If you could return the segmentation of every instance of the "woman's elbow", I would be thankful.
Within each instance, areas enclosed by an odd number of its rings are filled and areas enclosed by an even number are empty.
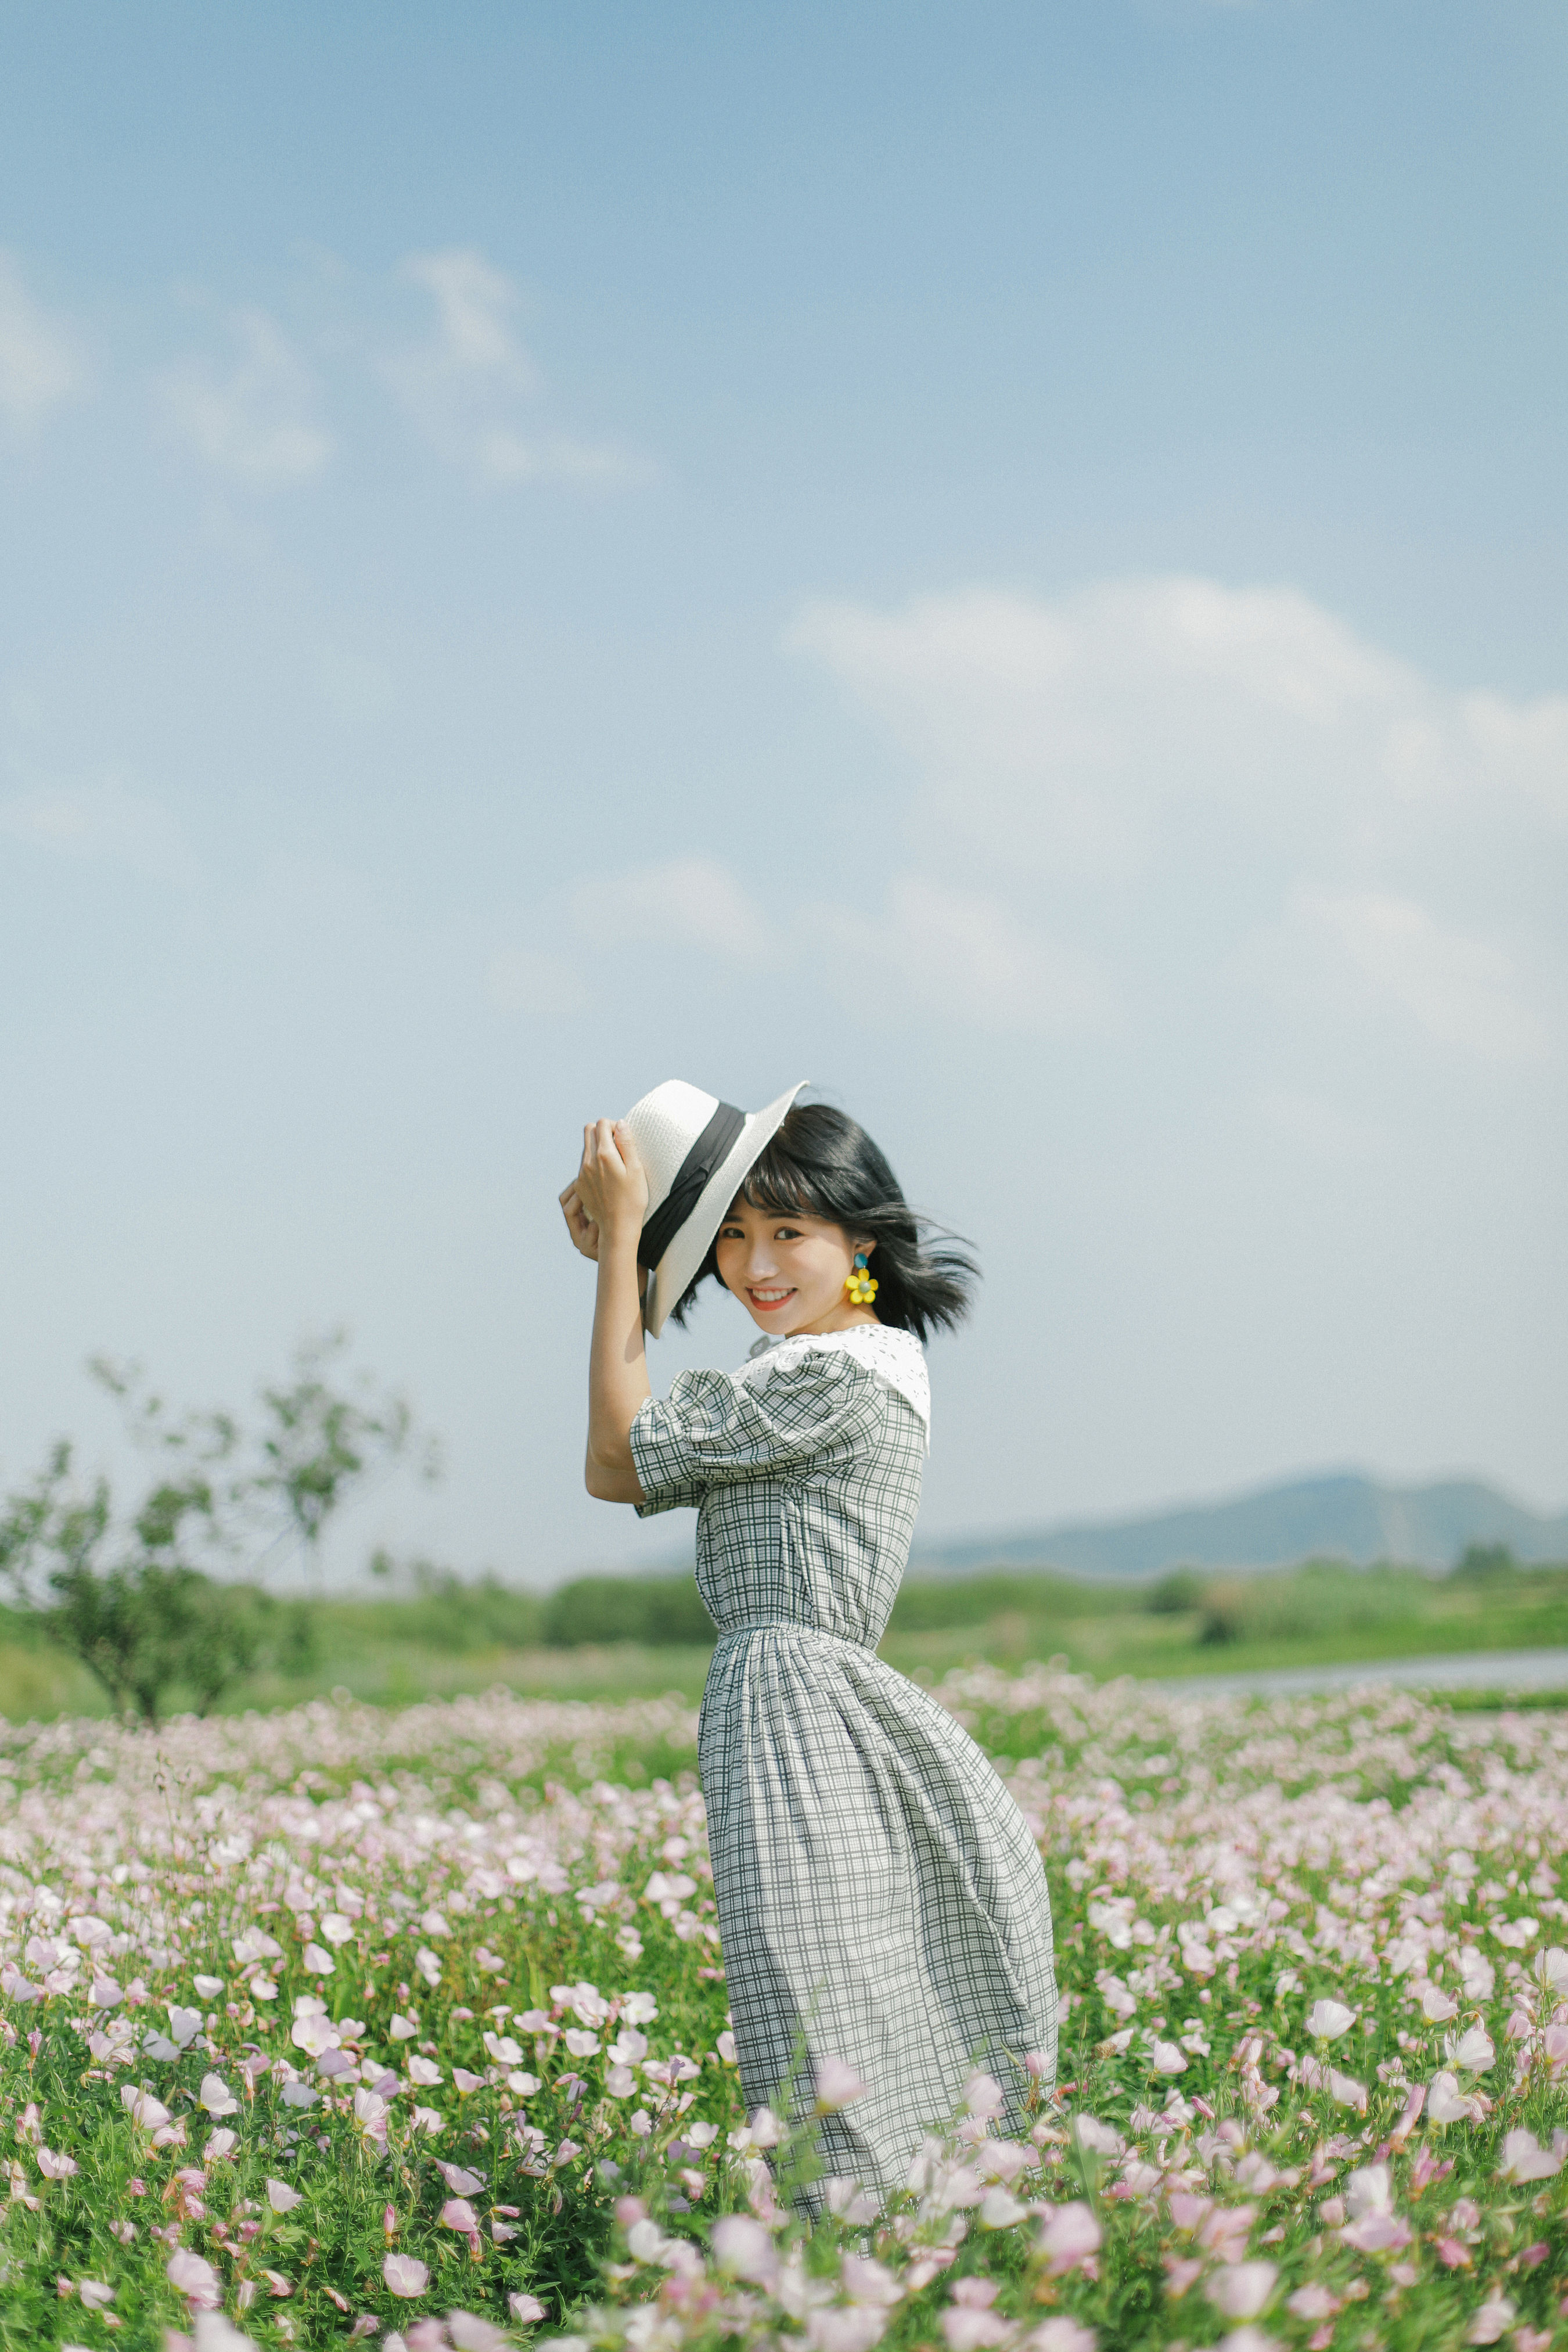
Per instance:
[[[586,1490],[593,1498],[608,1502],[636,1505],[646,1499],[633,1466],[607,1464],[589,1453],[585,1462],[584,1481]]]

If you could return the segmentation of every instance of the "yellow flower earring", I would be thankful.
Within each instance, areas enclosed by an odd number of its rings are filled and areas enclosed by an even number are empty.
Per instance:
[[[867,1272],[868,1261],[865,1253],[856,1253],[853,1271],[846,1278],[845,1287],[849,1303],[858,1306],[870,1306],[875,1298],[879,1286]]]

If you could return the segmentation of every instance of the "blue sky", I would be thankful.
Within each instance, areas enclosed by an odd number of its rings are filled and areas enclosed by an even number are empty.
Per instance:
[[[658,1556],[672,1535],[587,1502],[577,1477],[588,1293],[553,1209],[581,1121],[678,1074],[751,1105],[805,1076],[867,1119],[914,1195],[976,1239],[989,1280],[971,1333],[937,1348],[929,1535],[1137,1507],[1326,1464],[1492,1475],[1539,1504],[1567,1496],[1563,890],[1568,807],[1568,593],[1563,410],[1568,26],[1549,6],[1225,5],[831,8],[79,7],[11,5],[0,104],[0,1474],[16,1478],[58,1429],[110,1444],[79,1368],[93,1349],[144,1357],[174,1393],[239,1400],[305,1331],[340,1323],[446,1435],[450,1472],[435,1498],[389,1491],[344,1529],[342,1574],[378,1539],[526,1578]],[[742,1352],[740,1310],[715,1301],[655,1370]]]

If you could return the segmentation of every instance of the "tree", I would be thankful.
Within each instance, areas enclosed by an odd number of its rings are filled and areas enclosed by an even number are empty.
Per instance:
[[[155,1487],[126,1526],[117,1526],[109,1483],[100,1477],[83,1487],[73,1475],[72,1449],[63,1442],[55,1446],[40,1476],[0,1512],[0,1568],[18,1601],[36,1614],[46,1635],[80,1660],[121,1710],[134,1710],[155,1723],[164,1691],[184,1685],[205,1714],[237,1676],[254,1668],[263,1649],[266,1619],[277,1610],[265,1595],[220,1583],[192,1565],[180,1551],[183,1523],[194,1511],[205,1516],[210,1505],[166,1480]]]
[[[416,1443],[409,1406],[361,1375],[351,1396],[333,1388],[324,1368],[344,1343],[340,1336],[298,1351],[291,1385],[263,1390],[261,1424],[249,1440],[237,1418],[219,1409],[172,1416],[140,1369],[95,1359],[90,1371],[119,1401],[133,1444],[154,1458],[153,1477],[136,1507],[118,1515],[108,1479],[79,1480],[68,1442],[57,1443],[34,1483],[0,1507],[0,1577],[48,1637],[78,1657],[120,1707],[156,1722],[167,1692],[183,1688],[205,1715],[233,1683],[270,1655],[301,1664],[310,1645],[309,1614],[301,1602],[288,1610],[233,1570],[250,1550],[250,1577],[291,1536],[318,1571],[321,1535],[332,1513],[354,1488],[388,1471]],[[421,1446],[424,1475],[437,1475],[433,1447]]]
[[[251,1480],[252,1492],[272,1499],[298,1542],[307,1576],[320,1582],[320,1544],[327,1521],[349,1491],[388,1473],[413,1449],[416,1439],[411,1408],[399,1393],[380,1391],[369,1375],[359,1375],[353,1396],[332,1388],[325,1369],[347,1343],[342,1331],[304,1345],[295,1354],[292,1384],[261,1391],[267,1423],[258,1444],[263,1466]],[[417,1473],[429,1481],[439,1475],[439,1455],[433,1440],[421,1441]]]

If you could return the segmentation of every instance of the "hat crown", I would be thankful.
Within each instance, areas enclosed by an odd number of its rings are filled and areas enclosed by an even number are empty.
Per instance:
[[[719,1097],[687,1082],[673,1080],[664,1082],[639,1099],[626,1115],[625,1121],[641,1158],[648,1179],[648,1217],[663,1203],[686,1159],[719,1108]]]

